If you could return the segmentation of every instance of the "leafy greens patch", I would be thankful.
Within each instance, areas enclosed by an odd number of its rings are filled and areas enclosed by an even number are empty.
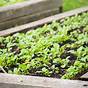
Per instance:
[[[46,24],[42,27],[39,27],[35,30],[28,31],[27,33],[17,33],[11,36],[4,37],[0,37],[0,66],[8,73],[14,74],[31,75],[41,76],[52,77],[68,79],[76,79],[85,72],[87,72],[88,70],[88,13],[82,13],[84,14],[77,15],[70,17],[65,18],[59,21],[54,21],[50,24]]]

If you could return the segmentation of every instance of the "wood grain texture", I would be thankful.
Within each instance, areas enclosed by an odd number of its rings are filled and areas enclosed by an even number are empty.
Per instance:
[[[4,30],[8,28],[14,27],[15,26],[24,24],[37,20],[41,19],[45,17],[53,15],[57,13],[59,13],[59,8],[54,8],[56,9],[47,10],[39,13],[31,14],[33,15],[28,15],[20,17],[18,17],[14,19],[8,20],[0,23],[0,30]]]
[[[40,16],[42,17],[41,18],[42,18],[52,15],[57,14],[56,8],[57,9],[58,7],[58,13],[60,12],[59,7],[63,6],[62,5],[62,0],[30,0],[23,2],[7,6],[1,7],[0,8],[0,30],[3,29],[11,27],[16,25],[23,24],[27,22],[31,22],[37,20],[39,20],[40,19]],[[41,15],[37,15],[37,14],[41,14],[42,12],[42,15]],[[33,18],[34,16],[35,18],[35,19]],[[14,19],[14,23],[13,21]],[[12,24],[11,22],[12,20]]]
[[[0,7],[0,22],[12,19],[13,18],[20,17],[26,15],[30,15],[41,12],[48,10],[53,9],[58,7],[58,9],[61,4],[62,6],[61,1],[62,0],[30,0],[23,2],[15,4],[16,5],[11,5],[3,7]]]
[[[27,76],[19,75],[21,76],[9,74],[2,74],[1,72],[0,77],[0,88],[88,88],[88,80],[87,82],[83,81],[71,80],[62,80],[53,78],[39,77],[31,76]]]

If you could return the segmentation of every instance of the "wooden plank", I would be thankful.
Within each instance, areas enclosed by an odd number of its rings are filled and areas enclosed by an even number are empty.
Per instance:
[[[0,22],[12,19],[18,17],[25,16],[26,15],[30,15],[41,12],[52,9],[57,8],[59,8],[62,4],[62,0],[30,0],[23,2],[12,5],[7,6],[3,7],[0,7]]]
[[[80,81],[74,80],[76,81],[72,80],[63,80],[52,78],[40,77],[30,76],[26,76],[20,75],[19,77],[19,75],[5,74],[1,73],[0,76],[0,88],[88,88],[88,81],[84,82],[86,81]]]
[[[0,23],[0,30],[5,30],[5,29],[13,27],[19,25],[23,24],[37,20],[41,19],[45,17],[53,15],[57,13],[59,13],[59,8],[54,8],[56,9],[53,9],[45,11],[38,13],[37,13],[30,15],[19,17],[18,17],[14,19],[8,20]]]
[[[33,22],[29,23],[19,26],[8,29],[4,31],[5,30],[0,31],[0,36],[7,36],[7,35],[15,33],[21,31],[25,30],[25,31],[29,30],[33,28],[35,28],[39,26],[44,25],[44,24],[52,22],[54,20],[59,20],[64,18],[67,17],[71,16],[82,13],[83,12],[87,12],[88,10],[88,6],[86,7],[81,8],[74,10],[70,11],[59,14],[45,18],[44,19]]]

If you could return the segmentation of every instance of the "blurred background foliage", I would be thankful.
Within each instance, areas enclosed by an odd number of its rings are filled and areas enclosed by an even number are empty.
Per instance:
[[[71,10],[77,8],[83,7],[84,6],[88,6],[88,0],[63,0],[63,10],[66,11]]]

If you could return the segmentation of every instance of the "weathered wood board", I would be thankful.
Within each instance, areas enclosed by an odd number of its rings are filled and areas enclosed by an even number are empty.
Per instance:
[[[88,88],[88,81],[84,82],[86,81],[80,81],[74,80],[76,81],[72,80],[64,80],[52,78],[40,77],[31,76],[27,76],[19,75],[21,76],[9,74],[0,74],[0,88]]]
[[[30,0],[23,2],[12,5],[1,7],[0,8],[0,30],[1,30],[12,27],[18,25],[24,24],[28,22],[30,22],[41,19],[42,18],[55,14],[56,14],[60,12],[60,8],[62,5],[62,0]]]

